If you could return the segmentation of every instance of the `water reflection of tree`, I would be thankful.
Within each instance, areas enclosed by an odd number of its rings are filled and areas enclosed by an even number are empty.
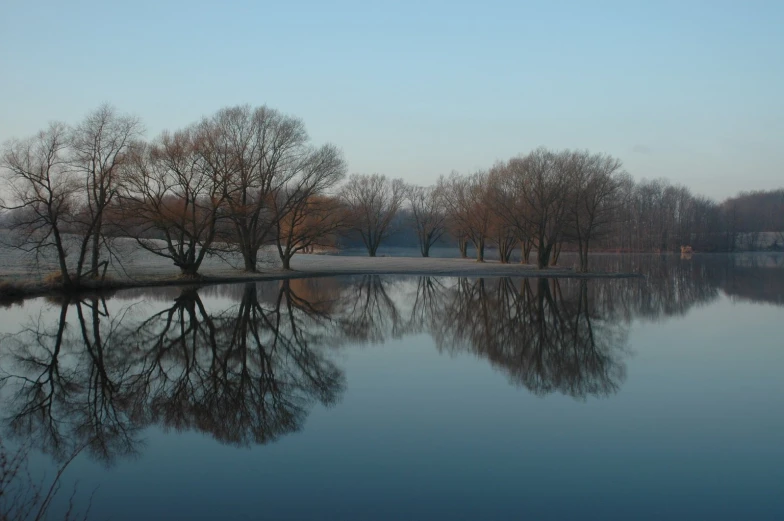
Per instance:
[[[468,350],[488,359],[507,373],[512,381],[540,394],[558,392],[581,398],[591,395],[608,395],[617,390],[625,375],[623,360],[626,349],[627,329],[623,323],[609,320],[596,314],[590,307],[587,281],[563,281],[543,279],[514,281],[508,278],[498,279],[460,279],[447,293],[447,302],[434,335],[440,349],[455,351]]]
[[[407,318],[405,319],[406,323],[405,329],[411,333],[419,333],[425,331],[430,331],[438,328],[437,317],[441,317],[443,307],[446,303],[443,297],[447,287],[443,279],[436,277],[423,276],[418,278],[416,287],[413,293],[408,299],[410,303],[410,311]]]
[[[352,278],[345,287],[341,296],[342,307],[340,320],[343,333],[347,339],[358,342],[380,343],[384,341],[387,336],[398,338],[405,332],[405,322],[395,301],[390,295],[390,291],[395,288],[395,281],[388,277],[370,274]]]
[[[134,389],[136,414],[145,423],[158,423],[177,429],[196,429],[208,432],[220,441],[236,444],[263,443],[300,428],[310,404],[315,400],[328,404],[336,401],[343,387],[343,375],[337,367],[317,350],[319,323],[328,319],[325,314],[297,295],[288,282],[282,282],[276,301],[266,306],[259,301],[255,284],[246,285],[239,305],[216,314],[209,314],[196,291],[185,291],[169,309],[160,312],[145,320],[133,334],[137,345],[146,347],[135,354],[131,365],[138,368]]]
[[[74,303],[62,302],[55,326],[40,319],[3,342],[9,346],[10,357],[3,364],[2,382],[6,388],[9,432],[20,439],[35,439],[37,446],[61,459],[77,446],[86,445],[94,457],[110,464],[118,456],[133,454],[139,449],[139,431],[152,423],[175,429],[193,429],[209,433],[220,441],[233,444],[263,443],[300,428],[312,402],[331,404],[338,400],[344,387],[344,376],[320,347],[334,325],[327,303],[303,299],[291,283],[283,282],[274,299],[262,301],[253,283],[245,286],[239,304],[211,314],[195,290],[184,290],[169,307],[137,322],[120,313],[111,318],[101,299],[88,299]]]
[[[597,256],[595,264],[608,271],[638,272],[645,276],[641,283],[620,279],[592,281],[594,301],[604,309],[628,320],[635,318],[656,320],[685,314],[695,306],[709,303],[719,298],[722,292],[731,297],[761,303],[784,305],[784,254],[694,255],[690,260],[670,255],[615,255]]]
[[[721,288],[732,298],[754,302],[772,304],[780,306],[784,304],[784,261],[784,255],[776,253],[761,255],[731,255],[726,259],[721,281]]]
[[[47,327],[41,318],[7,341],[10,359],[4,364],[3,383],[14,388],[12,402],[16,406],[8,420],[10,431],[23,439],[28,436],[40,441],[40,447],[61,459],[75,451],[77,447],[84,447],[96,457],[110,463],[115,456],[134,454],[139,446],[134,437],[137,429],[123,411],[123,373],[113,356],[107,357],[105,346],[112,343],[122,321],[120,316],[110,320],[102,299],[94,297],[70,303],[64,300],[59,306],[59,316],[55,327]],[[68,327],[68,311],[75,307],[77,328]]]
[[[432,334],[439,349],[450,352],[472,352],[501,369],[513,382],[540,394],[557,392],[580,398],[613,394],[623,381],[628,327],[633,318],[653,319],[679,314],[718,297],[720,290],[744,298],[780,303],[784,271],[776,267],[779,258],[682,260],[649,256],[633,261],[647,274],[644,280],[589,280],[422,278],[404,280],[372,275],[341,279],[305,279],[271,283],[225,286],[211,293],[235,302],[213,311],[199,289],[184,289],[148,317],[139,317],[139,307],[129,306],[110,315],[105,301],[95,296],[56,303],[51,321],[42,316],[2,342],[0,374],[7,431],[19,439],[29,439],[61,460],[81,446],[106,463],[140,451],[140,431],[151,424],[179,430],[199,430],[229,444],[264,443],[300,428],[312,404],[337,402],[345,385],[342,371],[332,362],[326,348],[347,342],[372,343],[416,333]]]
[[[63,475],[84,447],[80,447],[74,452],[66,457],[57,467],[52,476],[45,476],[40,479],[33,478],[30,468],[29,459],[31,448],[30,440],[25,440],[19,445],[10,449],[0,438],[0,521],[34,521],[50,519],[50,508],[54,500],[60,495]],[[78,483],[70,494],[68,510],[61,516],[64,520],[89,519],[92,497],[88,498],[84,509],[77,507],[74,500],[79,494]]]

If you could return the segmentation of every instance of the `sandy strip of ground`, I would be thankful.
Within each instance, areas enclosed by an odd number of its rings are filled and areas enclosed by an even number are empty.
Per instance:
[[[125,262],[121,270],[116,266],[109,270],[107,282],[101,284],[93,283],[94,288],[112,289],[189,284],[208,284],[291,278],[367,274],[391,275],[488,277],[497,276],[532,277],[632,277],[640,275],[628,273],[577,273],[573,268],[557,267],[540,270],[531,265],[517,264],[503,264],[497,261],[477,262],[473,259],[405,257],[371,257],[319,255],[296,255],[291,262],[292,270],[284,270],[270,262],[259,265],[259,273],[249,273],[238,269],[238,259],[212,258],[205,260],[200,271],[201,280],[182,279],[178,269],[165,259],[146,254],[140,256],[137,252],[131,261]],[[56,271],[55,266],[26,266],[7,256],[0,268],[0,282],[11,282],[20,290],[12,289],[6,296],[30,296],[50,293],[54,290],[42,282],[45,274]]]

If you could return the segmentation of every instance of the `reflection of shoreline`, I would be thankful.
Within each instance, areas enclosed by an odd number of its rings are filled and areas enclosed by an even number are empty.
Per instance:
[[[720,289],[730,296],[736,295],[754,302],[782,303],[784,299],[784,254],[771,253],[743,254],[697,254],[685,260],[678,255],[634,254],[594,254],[592,260],[599,271],[610,272],[610,276],[600,277],[588,275],[576,278],[595,279],[603,284],[635,285],[625,277],[614,277],[612,273],[628,272],[642,275],[646,284],[640,287],[652,293],[662,302],[661,311],[664,315],[677,314],[687,310],[693,301],[702,302],[718,296],[715,290]],[[112,295],[113,299],[132,300],[139,298],[162,301],[173,300],[184,287],[197,287],[202,297],[217,297],[239,300],[244,282],[212,283],[206,285],[177,285],[142,287],[119,290]],[[384,274],[371,272],[349,274],[329,272],[319,276],[299,272],[289,273],[293,280],[304,281],[337,277],[345,280],[358,279],[366,275],[382,276],[386,280],[409,280],[415,276],[452,278],[467,277],[497,278],[507,276],[519,278],[526,275],[494,273],[496,266],[507,270],[500,264],[479,265],[470,260],[469,267],[480,272],[463,271],[428,273],[404,273]],[[267,280],[257,283],[260,287],[281,281],[277,274],[268,274]],[[551,272],[536,272],[536,278],[573,278],[569,276],[552,276]],[[654,319],[659,310],[649,309],[640,313]],[[677,280],[678,290],[667,289],[673,278]],[[520,265],[504,265],[513,271]],[[733,283],[734,273],[742,277]],[[569,253],[564,253],[565,261],[568,265]],[[679,295],[686,290],[694,295]],[[641,310],[647,306],[639,305]]]
[[[784,274],[782,268],[757,268],[737,267],[728,272],[721,289],[731,298],[754,303],[763,303],[784,306]]]
[[[53,303],[57,312],[50,322],[33,317],[17,335],[3,338],[0,381],[6,401],[3,430],[19,439],[32,439],[47,452],[59,458],[82,444],[93,457],[107,463],[142,451],[141,431],[150,425],[203,432],[223,443],[238,445],[263,444],[300,429],[314,404],[330,405],[339,401],[346,385],[343,371],[333,362],[331,349],[346,344],[376,344],[413,334],[430,334],[440,352],[469,352],[497,367],[512,383],[538,394],[559,393],[580,399],[617,393],[624,381],[629,327],[633,319],[654,320],[679,315],[719,297],[721,291],[751,294],[751,300],[780,298],[784,270],[748,263],[713,262],[652,256],[630,259],[649,274],[644,280],[599,279],[388,277],[371,274],[347,277],[307,278],[251,284],[158,291],[156,311],[142,318],[132,302],[111,314],[105,301],[96,296]],[[148,300],[147,292],[137,292],[136,300]]]
[[[142,318],[127,305],[111,317],[105,302],[97,297],[58,304],[59,316],[53,323],[34,322],[11,338],[2,363],[7,372],[2,381],[10,397],[6,430],[17,437],[35,439],[42,449],[58,458],[76,446],[85,446],[93,457],[107,463],[142,451],[141,432],[149,426],[205,432],[220,442],[237,445],[263,444],[299,429],[314,403],[329,405],[339,400],[345,386],[343,372],[330,360],[329,349],[346,343],[375,344],[426,330],[443,346],[442,331],[456,328],[453,319],[473,329],[464,337],[479,355],[504,368],[513,379],[539,393],[562,392],[577,397],[614,392],[622,379],[620,360],[606,350],[601,318],[590,313],[587,281],[560,282],[546,279],[450,279],[448,284],[426,277],[419,279],[413,303],[410,281],[366,275],[346,278],[298,279],[276,283],[235,285],[225,289],[223,297],[229,297],[221,309],[208,311],[198,290],[185,289],[163,307]],[[499,321],[468,321],[453,311],[460,308],[469,316],[474,305],[498,312]],[[533,333],[509,347],[501,332],[510,327],[513,336],[522,331]],[[485,344],[469,338],[500,335]]]

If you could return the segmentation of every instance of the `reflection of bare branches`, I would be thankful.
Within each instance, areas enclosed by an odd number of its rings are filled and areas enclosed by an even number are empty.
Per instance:
[[[84,447],[79,447],[72,453],[58,466],[54,478],[48,483],[44,480],[38,481],[33,479],[28,468],[28,459],[31,448],[28,442],[10,452],[0,439],[0,519],[4,521],[36,521],[47,519],[52,500],[60,493],[62,476],[73,460],[80,454]],[[69,506],[62,518],[68,520],[75,519],[79,517],[86,520],[89,515],[92,497],[88,501],[84,513],[80,516],[75,507],[75,501],[78,490],[75,486],[69,500]]]
[[[519,287],[509,278],[493,280],[476,280],[460,279],[453,289],[438,329],[433,333],[440,349],[470,350],[487,358],[507,372],[512,380],[540,394],[559,392],[580,398],[590,395],[606,395],[616,392],[625,375],[621,355],[625,347],[626,331],[589,312],[586,281],[565,281],[566,288],[557,280],[538,279],[532,284],[527,278],[521,281]]]
[[[784,255],[779,253],[762,254],[696,255],[690,260],[684,260],[677,256],[667,255],[598,255],[593,263],[606,271],[638,272],[646,276],[641,282],[618,279],[608,279],[592,282],[592,301],[604,310],[626,321],[636,318],[658,320],[671,316],[684,315],[696,305],[702,305],[716,300],[722,291],[729,296],[756,302],[764,302],[782,306],[784,301]]]
[[[136,345],[144,346],[144,350],[136,353],[133,365],[144,369],[136,373],[134,415],[146,423],[159,423],[179,430],[196,429],[211,433],[218,440],[233,444],[264,443],[300,428],[310,403],[315,400],[328,404],[337,400],[343,385],[343,374],[317,350],[320,340],[316,324],[329,320],[328,314],[297,295],[287,281],[281,285],[277,298],[267,307],[259,300],[256,284],[246,284],[240,304],[216,314],[208,314],[196,291],[182,293],[171,308],[154,315],[135,328]]]
[[[399,338],[403,333],[404,324],[397,306],[389,294],[388,289],[390,282],[387,278],[377,275],[363,275],[351,283],[347,288],[342,297],[345,307],[342,314],[343,331],[348,338],[355,341],[377,343],[382,343],[388,333],[394,338]]]
[[[50,326],[42,319],[12,337],[10,364],[3,364],[2,384],[10,391],[7,410],[12,411],[8,422],[15,437],[33,439],[38,446],[62,459],[76,446],[86,446],[95,457],[105,462],[137,452],[140,431],[152,423],[179,430],[192,429],[208,432],[223,442],[235,444],[263,443],[300,428],[311,404],[316,401],[329,405],[337,401],[344,387],[344,375],[319,348],[332,343],[337,326],[328,299],[303,298],[297,290],[311,287],[283,282],[268,300],[261,302],[256,284],[245,285],[239,304],[216,313],[208,312],[195,289],[183,291],[171,306],[139,322],[128,319],[124,311],[111,318],[104,302],[97,298],[62,304],[56,326]],[[69,317],[70,308],[77,312]]]
[[[121,375],[109,373],[118,365],[114,361],[106,358],[104,352],[115,352],[114,338],[120,319],[109,319],[103,301],[95,298],[74,302],[77,314],[79,337],[67,325],[69,302],[62,302],[56,327],[47,328],[41,320],[10,338],[11,352],[9,367],[3,377],[13,388],[14,411],[8,420],[12,432],[23,438],[31,436],[40,442],[40,447],[61,459],[78,447],[87,447],[100,459],[108,463],[117,454],[135,454],[136,444],[133,427],[118,407],[122,399],[117,392],[122,386]]]
[[[40,316],[35,326],[26,327],[16,335],[7,339],[12,360],[19,366],[22,377],[4,369],[2,375],[3,384],[20,383],[14,391],[14,402],[22,404],[19,411],[8,419],[12,431],[20,433],[33,433],[36,438],[46,440],[45,445],[50,447],[56,455],[60,451],[62,442],[57,415],[52,412],[57,408],[58,399],[75,385],[69,378],[72,374],[62,375],[60,363],[68,308],[68,302],[62,302],[60,309],[59,320],[56,329],[45,329]]]
[[[438,278],[434,277],[425,276],[418,278],[417,285],[410,311],[406,329],[410,333],[416,333],[428,329],[433,326],[433,318],[439,316],[441,308],[444,302],[443,293],[447,288]]]
[[[557,392],[580,398],[614,394],[625,378],[624,362],[630,321],[637,318],[652,319],[686,312],[695,305],[717,298],[720,288],[734,296],[780,303],[783,273],[768,256],[707,258],[684,261],[673,257],[643,256],[626,259],[648,275],[645,280],[419,278],[414,284],[376,275],[348,278],[304,279],[222,287],[209,293],[234,302],[219,310],[210,310],[202,301],[204,290],[182,289],[167,306],[141,319],[123,311],[110,316],[105,301],[95,296],[55,304],[50,322],[42,315],[14,335],[4,337],[0,372],[5,430],[16,439],[26,439],[63,462],[74,449],[84,446],[92,456],[106,463],[139,452],[141,431],[150,425],[206,432],[222,442],[239,445],[264,443],[299,429],[313,404],[331,405],[339,400],[346,380],[325,349],[346,342],[377,342],[411,333],[430,333],[441,351],[471,352],[499,367],[513,382],[540,394]]]
[[[110,462],[117,456],[135,454],[138,450],[138,428],[128,417],[123,409],[125,398],[122,394],[125,388],[125,368],[122,360],[115,359],[123,350],[118,331],[128,308],[116,317],[111,318],[105,303],[102,299],[90,298],[76,303],[77,312],[84,349],[83,353],[87,363],[82,365],[82,375],[87,377],[88,382],[85,399],[75,403],[71,413],[80,432],[80,439],[90,440],[89,448],[101,460]],[[87,311],[89,320],[85,316]]]

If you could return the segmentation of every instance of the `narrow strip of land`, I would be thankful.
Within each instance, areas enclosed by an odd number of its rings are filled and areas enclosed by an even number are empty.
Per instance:
[[[606,278],[639,277],[639,274],[631,273],[592,272],[582,273],[566,267],[554,267],[541,270],[530,264],[503,264],[497,261],[476,262],[472,259],[404,257],[364,257],[321,255],[299,255],[292,258],[291,270],[269,267],[255,274],[239,270],[224,260],[216,259],[205,264],[199,279],[183,279],[175,267],[160,263],[131,263],[122,270],[113,269],[110,276],[104,283],[96,281],[89,283],[87,289],[109,289],[194,284],[213,284],[313,277],[369,274],[386,275],[488,277],[553,277]],[[7,282],[6,286],[15,288],[6,292],[9,297],[16,291],[20,297],[54,293],[58,290],[43,282],[40,273],[27,272],[27,276],[20,271],[3,269],[0,273],[0,281]]]

